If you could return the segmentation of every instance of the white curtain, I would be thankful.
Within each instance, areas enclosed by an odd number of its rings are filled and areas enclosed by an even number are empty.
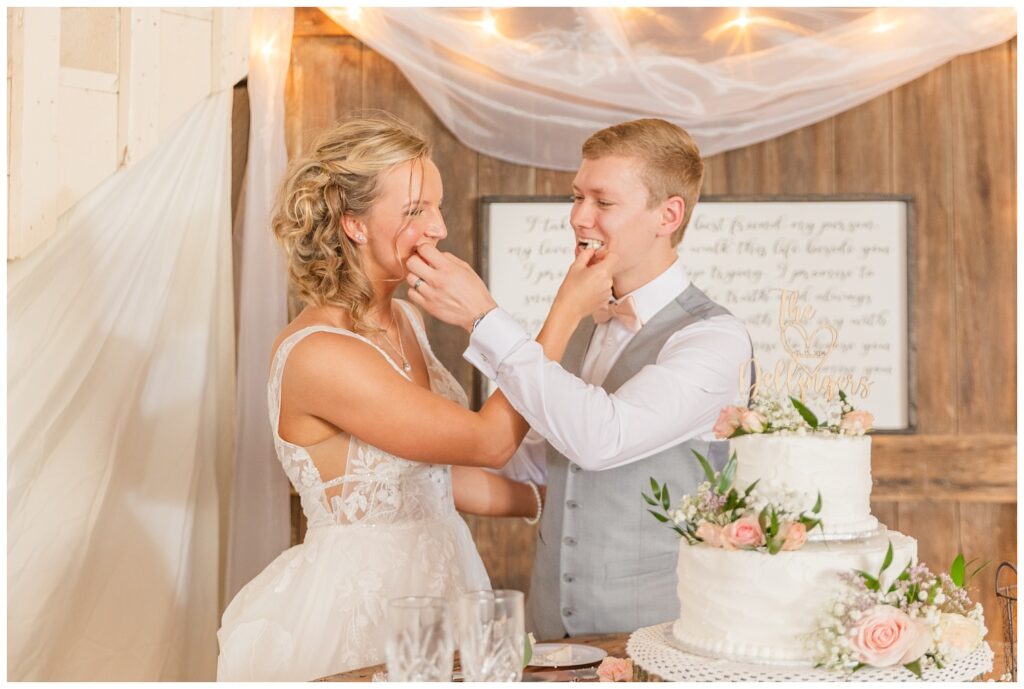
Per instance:
[[[131,168],[114,175],[62,217],[56,234],[42,247],[8,267],[8,678],[15,680],[210,680],[215,673],[218,596],[218,475],[230,472],[234,395],[230,188],[231,92],[209,96],[182,119],[157,150]]]
[[[267,378],[273,340],[287,322],[287,277],[284,254],[272,235],[269,223],[276,192],[288,162],[285,141],[285,87],[290,55],[294,12],[292,8],[256,8],[251,18],[248,86],[250,105],[248,157],[240,212],[236,218],[235,234],[239,245],[237,401],[234,479],[231,493],[230,530],[224,604],[290,544],[289,482],[276,457],[267,409]]]
[[[487,155],[527,165],[569,170],[577,169],[581,143],[595,130],[629,119],[658,116],[680,124],[694,135],[704,156],[753,144],[831,117],[916,78],[956,56],[1004,42],[1017,34],[1014,8],[581,8],[364,8],[321,8],[360,40],[395,63],[447,127],[464,144]]]

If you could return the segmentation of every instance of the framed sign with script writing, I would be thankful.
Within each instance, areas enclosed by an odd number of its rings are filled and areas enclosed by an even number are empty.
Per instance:
[[[911,196],[881,195],[784,197],[706,196],[696,207],[678,252],[692,282],[743,321],[753,340],[759,381],[771,388],[793,394],[842,388],[855,406],[873,412],[877,431],[906,432],[914,431],[913,334],[910,316],[913,203]],[[497,302],[534,335],[539,331],[574,253],[575,239],[569,223],[571,201],[562,197],[482,197],[481,202],[480,272]],[[482,397],[493,389],[485,379],[479,387]]]

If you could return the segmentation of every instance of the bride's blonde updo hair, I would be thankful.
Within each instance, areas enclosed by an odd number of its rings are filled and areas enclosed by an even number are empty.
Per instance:
[[[425,138],[409,124],[384,112],[344,119],[318,137],[310,153],[291,162],[279,192],[272,222],[273,232],[285,249],[290,279],[302,300],[317,306],[332,304],[349,310],[355,329],[363,331],[376,330],[368,325],[366,316],[373,299],[373,286],[364,269],[357,246],[344,232],[341,219],[346,213],[363,216],[377,199],[381,175],[395,166],[411,160],[423,160],[430,156],[431,147]]]

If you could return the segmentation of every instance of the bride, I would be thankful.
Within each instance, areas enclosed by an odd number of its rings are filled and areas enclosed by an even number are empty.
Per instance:
[[[448,234],[441,214],[442,184],[427,141],[406,123],[384,115],[345,120],[318,139],[311,154],[294,162],[284,180],[272,226],[287,255],[290,280],[308,306],[278,335],[270,368],[268,404],[278,458],[300,498],[309,527],[303,543],[284,552],[240,591],[226,609],[219,632],[218,680],[306,680],[383,662],[386,601],[406,595],[455,596],[463,591],[490,588],[489,579],[458,509],[477,514],[534,517],[540,508],[537,488],[485,470],[504,466],[529,428],[499,391],[490,397],[477,414],[468,410],[465,393],[431,351],[419,311],[392,295],[407,276],[406,262],[421,243],[435,245]],[[610,261],[587,266],[594,253],[588,250],[571,265],[538,339],[551,359],[559,360],[577,323],[611,297]]]

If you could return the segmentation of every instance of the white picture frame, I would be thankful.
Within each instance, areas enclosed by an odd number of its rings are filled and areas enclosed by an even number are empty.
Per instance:
[[[822,374],[868,381],[866,397],[852,397],[853,404],[873,412],[877,431],[907,433],[915,431],[913,332],[911,319],[913,198],[905,195],[847,195],[839,196],[710,196],[700,199],[679,248],[681,259],[695,285],[744,321],[753,340],[759,369],[768,376],[781,359],[793,359],[787,340],[835,341],[835,348],[818,364]],[[568,220],[572,202],[566,197],[487,196],[480,199],[479,271],[497,302],[533,334],[538,332],[574,253],[575,240]],[[795,291],[802,307],[814,310],[802,331],[779,321],[781,290]],[[478,391],[480,401],[493,389],[481,375]],[[835,339],[827,331],[830,325],[837,330]]]

